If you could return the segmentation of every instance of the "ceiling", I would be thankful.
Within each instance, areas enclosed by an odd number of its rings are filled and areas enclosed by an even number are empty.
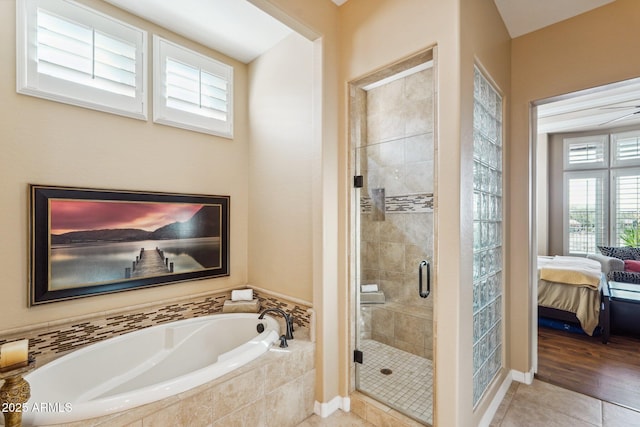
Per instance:
[[[178,1],[160,0],[104,0],[129,12],[243,62],[248,63],[272,47],[293,31],[252,4],[251,0],[182,0]],[[494,0],[511,37],[514,38],[607,4],[615,0]],[[348,0],[331,0],[339,7]]]
[[[494,0],[495,3],[511,37],[514,38],[542,28],[567,19],[612,2],[615,0]]]
[[[292,30],[253,5],[250,0],[182,0],[178,1],[158,0],[104,0],[109,3],[245,63],[251,62],[290,34]],[[636,111],[632,108],[616,110],[607,109],[603,107],[640,105],[640,82],[634,81],[613,85],[607,89],[602,88],[589,91],[539,106],[539,130],[547,132],[565,132],[573,130],[597,129],[602,126],[628,125],[640,122],[640,113],[615,121],[610,121]],[[517,37],[610,3],[615,0],[494,0],[511,37]],[[339,7],[348,0],[331,0]]]
[[[107,2],[165,28],[240,61],[247,64],[270,49],[291,33],[291,29],[245,0],[155,0],[104,0]]]

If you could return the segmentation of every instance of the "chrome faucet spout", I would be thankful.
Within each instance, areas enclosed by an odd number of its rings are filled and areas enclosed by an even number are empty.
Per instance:
[[[278,313],[284,317],[286,327],[285,336],[286,340],[294,339],[293,332],[294,328],[293,327],[293,316],[278,308],[268,308],[261,312],[258,319],[264,319],[264,316],[268,313]]]

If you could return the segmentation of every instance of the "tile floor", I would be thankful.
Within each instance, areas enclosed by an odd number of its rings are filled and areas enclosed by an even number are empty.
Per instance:
[[[389,406],[416,419],[428,424],[432,424],[433,382],[433,370],[432,361],[398,349],[374,340],[367,339],[361,341],[360,348],[364,354],[364,364],[358,365],[359,373],[359,390],[368,395],[385,403]],[[383,369],[390,370],[390,374],[381,373]]]
[[[513,383],[491,423],[491,427],[640,427],[640,413],[590,397],[536,380],[532,385]],[[324,419],[314,415],[302,422],[298,427],[370,427],[378,425],[369,422],[352,413],[337,411],[329,417]]]
[[[535,379],[531,386],[514,382],[501,404],[490,426],[493,427],[620,427],[640,426],[640,413],[578,393],[561,388]]]

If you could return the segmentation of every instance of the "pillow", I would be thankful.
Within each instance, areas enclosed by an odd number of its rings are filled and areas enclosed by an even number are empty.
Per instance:
[[[619,247],[597,246],[602,255],[618,258],[624,260],[640,260],[640,248],[630,247]]]
[[[640,261],[636,260],[624,260],[624,264],[625,266],[624,271],[629,272],[640,272]]]
[[[611,281],[629,283],[640,284],[640,275],[636,273],[632,272],[620,271],[612,271],[607,274],[608,281]]]

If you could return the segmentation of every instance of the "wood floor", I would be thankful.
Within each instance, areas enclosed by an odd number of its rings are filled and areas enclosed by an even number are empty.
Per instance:
[[[624,336],[612,335],[608,344],[602,344],[599,337],[594,337],[546,328],[539,327],[538,336],[538,372],[535,378],[553,384],[606,401],[640,411],[640,339]]]

